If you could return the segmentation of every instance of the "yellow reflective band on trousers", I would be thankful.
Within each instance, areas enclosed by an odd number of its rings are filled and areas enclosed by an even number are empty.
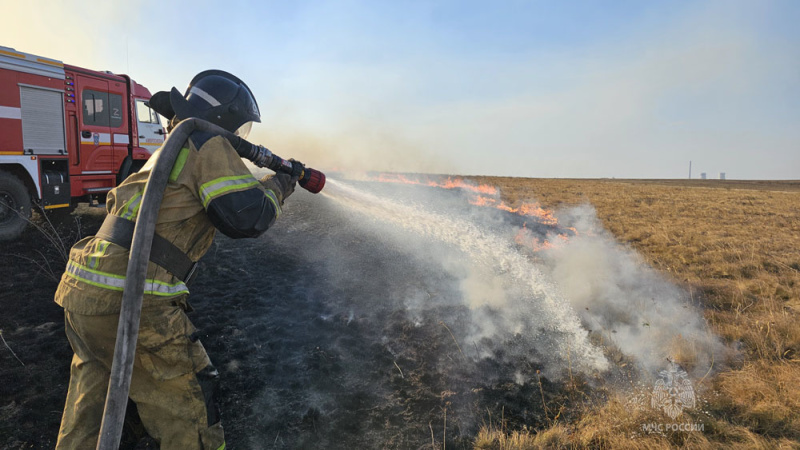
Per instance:
[[[215,198],[231,191],[238,190],[243,190],[260,184],[252,175],[242,175],[240,176],[232,176],[217,178],[201,185],[199,194],[204,208],[207,208],[208,204]]]
[[[66,274],[75,279],[93,286],[116,291],[124,291],[126,278],[124,276],[103,272],[86,267],[70,260],[67,265]],[[188,294],[188,287],[182,282],[172,284],[146,278],[144,294],[160,296],[173,296],[181,294]]]
[[[276,212],[275,221],[280,216],[281,212],[282,212],[276,195],[272,190],[268,189],[265,192],[265,193],[268,199],[271,201],[275,208]]]

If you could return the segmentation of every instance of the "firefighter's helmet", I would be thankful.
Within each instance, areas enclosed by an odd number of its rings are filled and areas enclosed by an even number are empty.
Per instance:
[[[183,96],[174,86],[170,92],[159,92],[153,95],[150,101],[150,105],[155,111],[169,119],[178,121],[193,117],[209,121],[225,129],[245,138],[249,132],[252,122],[260,122],[260,112],[256,101],[252,93],[246,84],[232,74],[219,70],[206,70],[195,76],[191,81]]]

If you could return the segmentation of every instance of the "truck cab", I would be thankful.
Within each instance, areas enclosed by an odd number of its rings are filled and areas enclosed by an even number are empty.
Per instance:
[[[132,80],[129,76],[90,70],[0,46],[0,240],[12,239],[20,234],[31,214],[31,209],[35,204],[45,210],[68,210],[80,201],[103,203],[106,194],[139,168],[164,141],[165,133],[158,115],[146,104],[151,95],[148,89]]]

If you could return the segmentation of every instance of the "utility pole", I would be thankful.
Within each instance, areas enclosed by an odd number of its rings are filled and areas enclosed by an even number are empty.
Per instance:
[[[689,164],[689,179],[691,179],[692,178],[691,174],[692,166],[692,162],[690,159]]]

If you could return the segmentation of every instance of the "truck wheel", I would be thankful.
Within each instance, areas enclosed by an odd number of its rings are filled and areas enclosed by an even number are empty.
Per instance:
[[[143,167],[147,161],[145,160],[137,160],[132,163],[131,173],[138,173]]]
[[[0,241],[6,241],[18,238],[26,227],[31,216],[31,198],[23,182],[17,177],[5,171],[0,171]]]
[[[130,156],[127,156],[123,161],[117,174],[116,185],[121,184],[132,172],[131,168],[133,162]]]

